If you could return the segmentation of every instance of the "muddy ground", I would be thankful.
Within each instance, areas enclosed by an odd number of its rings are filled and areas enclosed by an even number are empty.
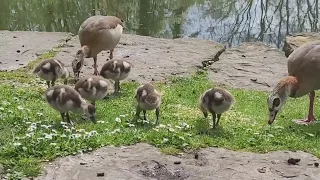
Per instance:
[[[302,152],[275,152],[267,154],[259,154],[244,152],[236,152],[218,148],[208,148],[200,150],[197,160],[194,154],[184,154],[180,156],[169,156],[161,154],[156,148],[145,144],[138,144],[130,147],[105,147],[91,153],[60,158],[51,163],[45,164],[43,175],[36,178],[40,180],[49,179],[63,180],[68,179],[76,180],[111,179],[173,179],[237,179],[241,180],[256,179],[299,179],[303,180],[320,179],[320,169],[313,166],[320,160],[310,154]],[[202,61],[212,57],[223,45],[203,40],[191,39],[177,39],[171,40],[132,35],[124,35],[119,45],[114,52],[114,59],[126,59],[134,64],[131,76],[126,80],[134,80],[142,83],[152,81],[164,80],[170,75],[186,76],[197,70]],[[237,87],[270,91],[280,78],[286,75],[286,58],[283,51],[258,43],[245,43],[240,46],[228,49],[221,55],[220,60],[211,66],[209,77],[213,82],[218,82]],[[1,42],[0,55],[2,69],[17,69],[36,57],[40,53],[58,45],[62,46],[61,51],[55,58],[63,61],[71,70],[70,64],[79,46],[78,40],[76,36],[66,43],[65,41],[69,36],[63,33],[47,33],[35,34],[31,32],[16,32],[0,31]],[[92,65],[93,59],[86,59],[86,65],[81,75],[93,73]],[[108,52],[103,52],[98,57],[99,70],[108,57]],[[291,157],[302,159],[297,165],[288,165],[287,160]],[[97,177],[97,173],[104,173],[104,176]],[[17,52],[17,50],[27,51],[23,54]],[[24,44],[25,50],[21,48]]]

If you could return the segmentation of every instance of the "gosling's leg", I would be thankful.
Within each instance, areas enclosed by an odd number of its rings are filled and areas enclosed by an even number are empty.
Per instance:
[[[65,119],[65,113],[60,113],[61,115],[62,121],[66,120]]]
[[[155,112],[156,114],[156,125],[160,124],[159,123],[159,115],[160,109],[158,107]]]
[[[205,120],[208,116],[208,112],[203,112],[203,114],[205,118]]]
[[[110,55],[109,56],[110,60],[113,59],[113,53],[114,49],[110,50]]]
[[[67,123],[71,125],[72,127],[73,125],[73,123],[70,119],[68,111],[66,114],[67,119]]]
[[[142,110],[137,104],[136,111],[136,116],[135,114],[136,118],[140,119],[140,114]]]
[[[144,118],[144,120],[147,120],[146,115],[146,110],[143,110]]]
[[[219,124],[220,118],[221,118],[221,114],[219,114],[217,115],[217,119],[216,126],[220,125]]]
[[[93,57],[94,61],[94,75],[99,75],[99,73],[97,69],[97,57]]]
[[[214,129],[216,125],[216,113],[214,112],[210,113],[212,114],[213,126]]]
[[[51,87],[55,85],[55,80],[52,80],[51,83]]]
[[[50,81],[46,81],[48,88],[50,88]]]

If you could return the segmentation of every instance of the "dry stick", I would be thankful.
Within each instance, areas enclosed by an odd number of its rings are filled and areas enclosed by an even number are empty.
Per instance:
[[[219,61],[219,58],[222,53],[226,50],[226,46],[223,47],[223,48],[216,53],[214,57],[208,60],[202,61],[202,66],[205,67],[212,65],[213,63]]]

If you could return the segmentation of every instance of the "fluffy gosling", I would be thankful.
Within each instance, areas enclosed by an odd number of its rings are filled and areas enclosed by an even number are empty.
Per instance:
[[[226,90],[218,87],[216,87],[208,90],[203,93],[200,97],[200,101],[199,103],[200,109],[203,113],[205,118],[209,117],[208,116],[208,110],[212,115],[213,123],[213,127],[214,127],[218,126],[220,118],[221,118],[221,114],[229,110],[233,104],[234,104],[235,100],[232,94]]]
[[[50,80],[51,82],[51,86],[53,86],[55,85],[55,81],[60,78],[64,79],[64,84],[67,84],[69,75],[69,71],[68,70],[61,61],[54,59],[48,59],[41,61],[35,68],[32,73],[38,75],[41,79],[46,80],[49,89],[50,85]]]
[[[91,101],[92,105],[95,106],[95,101],[103,99],[108,93],[108,91],[110,88],[110,81],[99,76],[90,75],[80,79],[75,85],[75,90],[85,99],[89,101]]]
[[[123,60],[108,60],[103,66],[100,72],[100,75],[105,78],[107,79],[111,79],[115,81],[114,87],[115,93],[119,92],[120,90],[120,80],[127,78],[131,70],[132,64],[127,61]]]
[[[148,83],[137,88],[135,97],[138,104],[137,103],[136,112],[136,117],[139,118],[140,118],[140,114],[142,110],[144,115],[144,120],[146,120],[146,110],[154,110],[155,108],[156,120],[156,126],[159,122],[159,115],[161,102],[162,96],[152,85]]]
[[[95,123],[95,107],[89,103],[86,102],[76,90],[71,87],[67,85],[58,85],[48,88],[45,92],[45,98],[47,102],[51,107],[57,111],[59,111],[61,115],[63,122],[66,118],[67,123],[73,125],[72,121],[70,120],[69,113],[70,111],[77,114],[84,113]]]

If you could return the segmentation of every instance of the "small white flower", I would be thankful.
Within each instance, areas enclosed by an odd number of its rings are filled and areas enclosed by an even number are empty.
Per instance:
[[[43,116],[43,113],[37,112],[36,115],[39,116]]]
[[[22,148],[25,152],[27,149],[27,147],[23,146]]]
[[[29,122],[24,122],[27,124],[31,124],[31,122],[27,121]]]
[[[52,126],[50,125],[41,125],[40,127],[47,129],[48,129]]]
[[[163,143],[165,143],[169,141],[169,139],[165,138],[163,138]]]
[[[62,121],[59,123],[62,125],[67,125],[67,123]]]
[[[144,123],[149,124],[149,121],[147,120],[142,120],[143,124],[146,124]]]
[[[180,129],[182,129],[182,127],[177,125],[176,127],[175,125],[175,128]]]
[[[56,146],[58,144],[56,143],[50,143],[51,146]]]
[[[153,128],[153,130],[159,132],[159,129],[155,128]]]
[[[17,108],[19,110],[23,110],[24,108],[23,107],[19,105]]]
[[[115,120],[116,122],[121,123],[121,120],[118,116]]]
[[[36,139],[39,141],[40,140],[44,140],[44,138],[40,138],[42,137]]]
[[[191,126],[186,123],[182,123],[182,125],[183,127],[189,129],[187,128],[191,128],[189,127]]]
[[[157,127],[161,128],[165,128],[166,126],[162,124],[161,124]]]
[[[20,146],[22,144],[20,142],[16,142],[12,144],[15,146]]]
[[[169,127],[168,129],[170,132],[174,132],[175,130],[173,128]]]
[[[0,107],[0,111],[4,111],[4,108],[2,107]]]
[[[123,115],[119,115],[119,117],[125,117],[129,115],[127,114]]]
[[[119,133],[120,131],[120,129],[116,129],[112,131],[111,134]]]
[[[98,134],[97,131],[93,130],[89,132],[90,136],[94,136],[94,135]]]
[[[85,132],[87,130],[83,129],[79,129],[75,131],[79,132]]]
[[[45,133],[45,139],[50,139],[51,141],[52,137],[52,134],[49,134]]]
[[[67,137],[65,134],[63,134],[61,135],[59,136],[63,138]]]
[[[106,122],[104,121],[97,121],[97,123],[104,124]]]
[[[136,125],[129,123],[128,124],[129,127],[134,127]]]
[[[35,134],[33,133],[28,133],[27,132],[26,137],[31,137]]]

